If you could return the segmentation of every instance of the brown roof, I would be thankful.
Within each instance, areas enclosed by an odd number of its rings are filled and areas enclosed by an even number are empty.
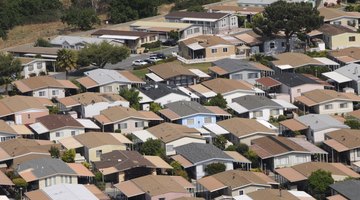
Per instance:
[[[318,9],[320,13],[320,16],[324,16],[324,21],[329,21],[338,19],[343,17],[359,19],[360,17],[360,13],[354,12],[346,12],[342,10],[333,8],[329,8],[323,7]]]
[[[333,176],[343,176],[347,177],[347,176],[355,178],[360,178],[360,175],[348,168],[344,165],[340,163],[333,163],[315,162],[306,162],[308,163],[304,163],[297,165],[291,167],[294,169],[305,176],[305,177],[309,177],[311,174],[313,172],[320,169],[331,172]]]
[[[350,149],[359,148],[360,146],[360,132],[359,130],[349,129],[341,129],[339,130],[333,131],[325,134],[327,135],[325,136],[330,137],[330,138],[335,140],[346,147]]]
[[[48,196],[48,195],[41,190],[33,190],[35,191],[26,192],[25,194],[28,199],[29,197],[29,200],[53,200],[49,197]]]
[[[93,148],[106,145],[117,145],[124,146],[125,144],[121,142],[118,138],[114,137],[114,134],[110,133],[98,132],[87,132],[84,134],[82,134],[74,136],[73,138],[83,145],[90,149]],[[124,141],[128,140],[128,144],[129,142],[132,143],[126,137],[120,134],[117,134],[122,137]]]
[[[38,54],[53,55],[57,55],[57,53],[60,49],[61,48],[45,47],[35,47],[28,45],[22,45],[18,46],[7,49],[8,52],[16,53],[35,54],[35,55]]]
[[[102,114],[98,115],[94,116],[94,117],[97,121],[106,125],[107,124],[116,122],[124,120],[130,118],[134,118],[146,120],[161,120],[163,119],[159,117],[155,114],[152,114],[150,119],[148,113],[151,111],[147,111],[139,112],[132,108],[128,108],[119,106],[114,106],[116,107],[111,107],[100,112]]]
[[[228,74],[228,72],[224,70],[224,69],[217,66],[212,66],[214,67],[209,67],[209,70],[221,76],[222,75]]]
[[[181,155],[175,155],[171,157],[172,159],[180,163],[182,167],[183,166],[185,168],[192,167],[193,165],[193,163],[192,163]]]
[[[337,141],[333,139],[327,139],[329,140],[325,140],[323,143],[330,147],[338,152],[342,152],[347,151],[350,149],[348,148],[342,144]]]
[[[47,88],[60,88],[73,89],[77,89],[79,88],[70,81],[66,80],[58,80],[52,77],[46,76],[34,76],[36,77],[32,77],[15,81],[13,83],[17,88],[20,92],[24,93],[40,89]]]
[[[320,84],[325,86],[328,87],[334,88],[334,86],[329,83],[328,82],[321,79],[311,74],[301,74],[319,83]]]
[[[308,127],[300,122],[294,119],[289,119],[287,120],[281,121],[280,124],[293,131],[298,131],[307,129]]]
[[[0,117],[10,115],[16,112],[19,112],[30,109],[39,109],[48,112],[48,110],[46,106],[52,106],[53,104],[49,99],[43,98],[34,97],[26,96],[11,96],[13,97],[8,97],[1,99],[0,100]]]
[[[254,119],[238,118],[232,118],[230,119],[225,120],[218,122],[217,123],[217,124],[231,133],[240,138],[248,136],[255,133],[266,133],[274,135],[277,134],[272,130],[266,127]]]
[[[106,93],[102,94],[101,93],[85,92],[87,93],[82,93],[75,95],[63,98],[57,99],[57,101],[67,107],[70,107],[78,105],[84,105],[84,106],[96,103],[103,102],[123,101],[127,101],[124,98],[117,94],[110,94]]]
[[[119,189],[122,193],[126,195],[127,197],[128,198],[142,194],[143,194],[147,191],[144,191],[140,188],[134,183],[130,180],[129,181],[121,182],[115,185],[115,187]]]
[[[192,44],[197,43],[201,46],[205,48],[210,47],[221,44],[229,45],[233,45],[233,44],[226,40],[218,36],[210,35],[199,35],[201,36],[197,36],[180,41],[186,45],[188,45]]]
[[[17,134],[14,129],[10,128],[12,127],[4,121],[2,120],[0,120],[0,133],[15,134]]]
[[[96,81],[95,81],[89,77],[83,77],[75,80],[81,84],[81,85],[87,89],[90,88],[94,87],[98,85]]]
[[[128,36],[132,36],[145,37],[151,35],[155,35],[152,33],[136,31],[131,31],[115,30],[105,29],[101,29],[92,33],[91,35],[99,36],[104,35],[115,35]]]
[[[249,62],[250,64],[259,69],[263,71],[274,71],[272,69],[260,63],[256,62]]]
[[[281,137],[276,137],[270,136],[268,137],[263,137],[255,139],[251,141],[252,145],[258,147],[253,151],[257,152],[259,148],[266,152],[270,155],[262,156],[264,155],[259,155],[262,159],[266,159],[265,158],[277,156],[283,154],[289,153],[293,151],[299,152],[310,153],[309,151],[293,141],[288,139],[289,138]]]
[[[200,12],[193,12],[175,11],[177,12],[172,12],[166,15],[165,18],[196,18],[213,19],[220,19],[229,14],[225,13],[218,13]]]
[[[231,92],[235,90],[253,90],[253,87],[252,89],[251,85],[244,81],[240,80],[236,80],[220,78],[216,78],[211,80],[202,82],[201,84],[213,91],[217,93],[222,93],[220,94]]]
[[[3,186],[13,186],[14,184],[7,176],[7,175],[2,172],[1,170],[0,173],[0,185]]]
[[[197,76],[188,69],[183,66],[180,62],[174,61],[174,62],[159,64],[160,65],[155,65],[151,67],[147,68],[150,69],[148,70],[154,73],[163,79],[167,79],[182,75],[189,76],[195,76],[193,77]]]
[[[270,77],[264,77],[257,79],[256,82],[259,83],[264,86],[268,88],[269,88],[281,85],[282,83]]]
[[[79,122],[70,115],[50,114],[52,115],[49,115],[37,118],[36,121],[41,123],[44,126],[50,131],[54,131],[55,130],[69,127],[78,128],[85,128]]]
[[[222,189],[226,188],[227,186],[225,185],[214,177],[212,176],[209,176],[202,178],[197,181],[197,183],[202,185],[204,187],[210,192],[213,192]]]
[[[280,197],[279,189],[265,189],[263,190],[257,190],[253,192],[247,193],[248,196],[253,199],[260,200],[299,200],[299,198],[293,195],[293,194],[286,190],[282,190],[281,192],[281,196]],[[309,198],[305,198],[308,200],[315,200],[315,199],[311,197]]]
[[[272,61],[273,64],[277,66],[284,65],[289,65],[293,67],[294,68],[296,68],[309,65],[314,65],[323,66],[324,64],[317,60],[311,57],[301,53],[286,52],[288,53],[284,53],[278,54],[274,57],[278,60]]]
[[[348,199],[339,194],[335,194],[337,195],[330,196],[325,199],[329,200],[346,200]]]
[[[333,36],[345,33],[356,33],[355,31],[347,27],[340,25],[328,24],[324,24],[317,30],[327,35],[329,35]]]
[[[302,96],[298,97],[295,98],[295,100],[300,102],[308,106],[312,106],[316,105],[330,101],[336,100],[347,101],[358,102],[360,101],[360,97],[354,94],[350,93],[344,93],[338,92],[334,90],[327,90],[318,89],[303,93],[302,92]]]
[[[358,47],[350,47],[345,49],[330,51],[329,54],[330,56],[335,58],[339,60],[343,60],[346,62],[344,63],[358,61],[360,60],[360,48]]]
[[[286,168],[281,168],[275,169],[275,172],[279,174],[284,177],[286,177],[287,180],[291,182],[295,182],[302,181],[307,179],[307,177],[306,177],[297,171],[290,167]]]
[[[85,187],[100,200],[110,200],[110,197],[103,192],[96,186],[91,184],[91,185],[86,184],[86,185],[83,186]]]
[[[194,138],[196,139],[203,140],[203,139],[200,135],[199,131],[193,128],[189,128],[185,126],[177,124],[171,123],[169,123],[165,122],[167,123],[162,123],[156,126],[146,129],[149,132],[153,135],[161,140],[165,143],[171,142],[178,139],[186,137]]]
[[[208,7],[209,10],[218,11],[233,11],[235,12],[247,14],[247,13],[252,14],[256,14],[264,11],[264,8],[262,7],[248,6],[244,7],[238,6],[233,6],[219,5],[215,5],[217,6],[212,6]]]
[[[204,107],[213,113],[217,115],[227,116],[231,116],[231,114],[230,114],[221,108],[217,106],[204,106]]]
[[[351,112],[347,113],[348,115],[355,118],[360,119],[360,110],[358,110]]]
[[[130,71],[124,70],[122,71],[118,71],[118,73],[122,75],[126,78],[132,82],[142,82],[140,83],[144,82],[143,80],[136,76],[132,73]]]
[[[78,176],[85,177],[94,177],[95,175],[87,168],[82,164],[80,163],[67,163],[67,164]]]

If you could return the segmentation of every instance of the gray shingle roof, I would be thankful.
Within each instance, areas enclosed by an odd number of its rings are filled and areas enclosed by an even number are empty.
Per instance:
[[[331,128],[350,128],[339,121],[329,115],[323,114],[308,114],[310,115],[305,115],[298,118],[296,120],[304,124],[305,125],[310,126],[310,128],[314,131],[319,131]]]
[[[177,101],[179,102],[175,102],[164,105],[164,106],[177,114],[182,117],[196,114],[201,113],[210,114],[214,114],[214,113],[210,111],[203,106],[197,102],[190,101],[192,102],[186,101]]]
[[[284,73],[279,73],[272,76],[272,78],[290,87],[294,87],[305,84],[320,84],[314,80],[307,77],[301,74],[294,73],[290,73],[282,72]]]
[[[351,200],[355,200],[359,199],[360,193],[360,189],[359,191],[360,185],[360,180],[348,180],[346,181],[338,182],[334,184],[330,185],[330,187],[346,198]]]
[[[233,158],[232,158],[221,150],[211,144],[191,143],[189,144],[183,145],[175,148],[177,154],[179,154],[194,164],[204,161],[212,159],[222,159],[233,160]]]
[[[249,110],[252,110],[264,107],[282,108],[282,106],[280,105],[268,98],[263,96],[251,95],[248,95],[244,96],[233,99],[233,102],[235,102]]]
[[[76,172],[71,169],[66,163],[59,159],[45,158],[39,158],[41,159],[36,159],[25,162],[19,165],[18,169],[18,173],[19,172],[29,169],[33,169],[32,172],[38,179],[45,177],[52,176],[56,174],[58,174],[77,175]]]
[[[154,100],[158,99],[167,95],[173,93],[181,95],[187,96],[186,94],[181,91],[175,86],[168,85],[161,83],[156,83],[157,87],[156,88],[155,84],[148,84],[141,86],[138,90],[147,96]]]
[[[240,71],[245,70],[249,70],[260,71],[260,70],[252,65],[248,62],[244,60],[240,60],[236,59],[224,58],[226,59],[223,59],[213,62],[215,65],[223,69],[229,73],[239,72]]]

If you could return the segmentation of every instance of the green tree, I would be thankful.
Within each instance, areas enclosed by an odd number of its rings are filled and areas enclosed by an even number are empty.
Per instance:
[[[222,172],[226,170],[226,168],[225,164],[221,163],[214,163],[210,164],[205,167],[205,171],[207,175],[211,175],[216,174]]]
[[[34,46],[37,47],[50,47],[52,46],[50,42],[47,40],[42,38],[38,38],[35,43]]]
[[[150,111],[155,112],[153,113],[158,113],[158,111],[162,109],[161,105],[158,103],[153,102],[151,103],[150,104]]]
[[[226,145],[227,141],[225,137],[221,135],[219,135],[215,137],[213,143],[213,145],[222,150],[224,150]]]
[[[15,178],[11,181],[16,185],[14,186],[21,188],[19,187],[24,188],[25,188],[29,185],[28,184],[24,179],[19,177],[20,178]]]
[[[252,150],[248,150],[248,151],[244,153],[244,156],[251,161],[252,164],[252,168],[255,168],[259,167],[259,158],[257,154],[253,151]]]
[[[334,183],[334,179],[332,177],[330,172],[319,169],[319,170],[312,172],[308,179],[309,189],[311,194],[313,195],[318,199],[324,199],[325,197],[325,193],[328,192],[329,186],[330,185]]]
[[[170,39],[173,39],[177,41],[180,39],[179,36],[180,38],[179,33],[180,35],[179,31],[177,31],[171,30],[168,35]]]
[[[74,28],[77,28],[81,30],[88,30],[92,29],[94,25],[99,24],[100,24],[100,20],[96,14],[95,10],[91,8],[80,8],[73,6],[67,10],[65,11],[63,16],[61,17],[61,21],[65,24],[66,24]]]
[[[212,106],[217,106],[221,108],[225,109],[227,105],[227,103],[223,96],[220,93],[218,94],[214,97],[209,100],[205,105]]]
[[[187,180],[189,180],[189,178],[187,172],[186,172],[178,161],[173,161],[169,164],[174,168],[170,171],[173,173],[170,173],[177,176],[181,176]]]
[[[360,122],[358,120],[354,119],[346,119],[344,123],[344,124],[348,126],[352,129],[360,129]]]
[[[285,34],[286,42],[286,51],[290,51],[290,38],[294,35],[301,33],[307,33],[319,28],[323,23],[323,17],[319,15],[319,12],[316,7],[313,9],[312,4],[303,2],[299,3],[289,3],[285,1],[277,1],[267,6],[262,14],[254,16],[253,20],[254,30],[257,33],[268,36],[272,36],[273,34],[277,34],[281,31]]]
[[[248,153],[249,149],[248,145],[247,145],[243,143],[238,143],[240,144],[230,145],[227,149],[226,147],[226,151],[236,151],[241,154],[244,155],[247,151]]]
[[[122,88],[119,93],[120,97],[121,96],[128,101],[129,101],[131,107],[137,110],[140,110],[140,104],[139,102],[141,101],[142,97],[139,96],[139,91],[135,90],[135,88],[128,89],[126,88]]]
[[[77,55],[75,51],[67,49],[61,49],[57,52],[56,67],[58,71],[64,71],[67,73],[77,68]]]
[[[22,70],[22,68],[21,63],[19,59],[15,58],[10,54],[0,53],[0,85],[5,85],[5,93],[8,94],[8,85],[13,81],[20,77],[20,73]]]
[[[78,63],[83,66],[87,66],[91,64],[100,68],[104,68],[107,63],[115,64],[121,61],[126,58],[130,55],[130,51],[127,47],[123,46],[116,46],[104,41],[99,44],[90,44],[88,45],[84,48],[79,51],[78,56]]]
[[[49,108],[48,106],[49,114],[58,114],[60,111],[58,106],[50,106]]]
[[[70,149],[66,151],[65,151],[61,158],[64,162],[69,163],[74,163],[75,161],[75,157],[76,153],[74,149]]]
[[[205,12],[205,10],[203,6],[199,5],[195,5],[190,7],[186,10],[189,12]]]
[[[158,139],[154,139],[156,140],[149,138],[151,139],[149,139],[143,143],[140,149],[140,153],[144,154],[145,155],[151,155],[156,156],[165,157],[165,150],[162,145],[162,141]]]
[[[50,150],[49,151],[50,154],[52,158],[59,158],[60,156],[60,152],[59,148],[55,146],[51,146]]]
[[[110,2],[109,9],[109,17],[111,22],[114,23],[121,23],[130,21],[142,18],[144,18],[157,15],[157,8],[160,4],[161,2],[157,0],[150,0],[152,1],[146,0],[113,0]]]

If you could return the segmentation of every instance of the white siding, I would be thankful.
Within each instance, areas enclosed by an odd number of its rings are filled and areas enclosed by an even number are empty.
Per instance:
[[[164,106],[166,104],[179,101],[191,101],[190,97],[183,95],[173,93],[169,94],[160,98],[159,98],[154,101],[162,106]]]
[[[291,166],[303,163],[310,162],[311,160],[311,156],[309,152],[309,154],[297,153],[290,153],[290,154],[274,157],[274,168],[291,167]]]
[[[56,142],[61,139],[65,138],[70,137],[72,136],[72,132],[75,131],[75,135],[77,135],[85,133],[85,130],[83,129],[71,128],[67,128],[69,129],[64,129],[56,131],[50,132],[50,140],[52,141],[56,141]],[[60,137],[57,137],[56,135],[57,131],[60,135]]]
[[[93,104],[91,104],[84,106],[83,114],[81,115],[86,118],[90,118],[96,115],[99,115],[101,111],[107,109],[107,108],[116,106],[129,107],[129,102],[125,101],[118,101],[114,102],[101,102]]]
[[[185,137],[180,139],[179,139],[166,144],[166,150],[177,147],[183,145],[185,145],[191,143],[200,143],[205,144],[206,142],[206,140],[204,139],[200,139]],[[175,150],[171,150],[173,151],[166,151],[166,154],[167,156],[176,154]]]
[[[64,98],[65,96],[65,89],[61,88],[44,88],[46,89],[37,90],[33,91],[33,92],[32,96],[35,97],[45,98],[49,99],[56,98]]]

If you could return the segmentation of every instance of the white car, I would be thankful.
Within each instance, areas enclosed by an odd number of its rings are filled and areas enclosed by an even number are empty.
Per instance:
[[[162,60],[162,59],[155,56],[148,58],[147,60],[151,62],[155,63]]]
[[[132,62],[133,65],[138,66],[142,66],[148,64],[148,63],[142,60],[136,60]]]

